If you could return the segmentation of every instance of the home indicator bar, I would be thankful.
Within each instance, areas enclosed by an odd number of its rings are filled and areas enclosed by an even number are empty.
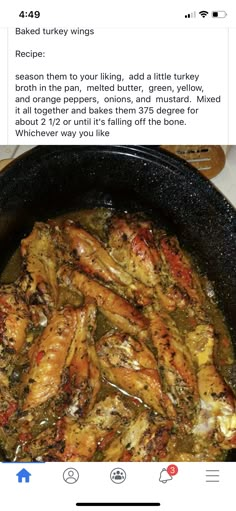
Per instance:
[[[157,502],[155,503],[123,503],[111,503],[105,502],[107,503],[76,503],[76,506],[117,506],[126,506],[133,507],[137,506],[150,507],[160,506],[161,504]]]

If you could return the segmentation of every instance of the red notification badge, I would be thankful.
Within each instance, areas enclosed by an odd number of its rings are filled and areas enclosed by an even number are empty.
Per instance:
[[[174,476],[178,473],[178,467],[174,464],[170,464],[167,468],[167,473],[171,476],[173,477]]]

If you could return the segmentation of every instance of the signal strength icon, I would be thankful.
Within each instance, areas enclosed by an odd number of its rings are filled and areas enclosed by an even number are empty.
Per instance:
[[[195,18],[196,16],[196,11],[193,12],[185,15],[185,18]]]
[[[203,10],[198,13],[204,18],[209,14],[208,11]]]

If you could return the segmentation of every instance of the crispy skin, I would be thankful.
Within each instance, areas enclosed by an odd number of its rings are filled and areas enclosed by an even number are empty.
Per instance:
[[[83,416],[91,410],[95,402],[101,386],[100,375],[100,371],[94,343],[94,335],[96,327],[96,303],[90,300],[82,307],[77,311],[78,315],[78,324],[75,341],[74,354],[69,369],[69,381],[70,399],[69,414],[77,416],[75,415]]]
[[[166,455],[166,448],[169,440],[172,423],[171,421],[163,420],[161,421],[156,418],[152,412],[145,410],[132,420],[128,426],[123,431],[120,435],[113,440],[105,451],[103,461],[158,461]]]
[[[185,306],[189,304],[189,299],[198,306],[202,306],[204,297],[200,282],[189,261],[184,254],[179,245],[177,238],[173,236],[165,236],[160,237],[160,248],[162,256],[164,259],[168,269],[168,273],[174,280],[176,284],[183,293],[185,297]],[[189,298],[186,301],[186,296]]]
[[[1,368],[8,360],[6,354],[18,352],[23,345],[26,337],[27,328],[29,324],[29,312],[25,303],[17,292],[17,288],[14,284],[2,286],[0,288],[0,360]],[[4,358],[6,355],[5,361],[4,363]]]
[[[60,452],[55,451],[55,460],[62,461],[90,461],[94,455],[99,443],[103,441],[108,434],[111,438],[111,432],[116,433],[119,428],[122,428],[132,416],[132,412],[125,406],[118,395],[112,395],[97,403],[88,415],[84,421],[79,422],[72,419],[66,418],[61,421],[60,430],[58,436],[63,439],[63,447]]]
[[[21,253],[23,260],[23,272],[20,284],[22,290],[25,294],[26,302],[33,304],[44,303],[53,308],[57,302],[58,294],[57,277],[56,279],[57,261],[55,247],[52,235],[52,228],[47,224],[37,222],[34,226],[33,230],[28,237],[22,240],[21,245]]]
[[[64,368],[69,365],[74,351],[74,347],[78,318],[78,314],[76,310],[70,307],[65,307],[63,310],[54,312],[48,324],[35,347],[32,351],[32,356],[30,362],[30,367],[25,379],[23,410],[35,408],[58,394],[61,385],[63,372]]]
[[[146,404],[151,407],[162,416],[174,416],[175,412],[168,397],[163,393],[157,368],[155,357],[142,341],[137,341],[127,334],[117,333],[112,331],[102,337],[96,345],[96,347],[102,371],[106,379],[126,391],[130,394],[139,397]]]
[[[125,268],[127,272],[134,276],[144,284],[147,286],[154,287],[158,281],[157,274],[160,268],[161,261],[158,253],[156,249],[151,226],[149,222],[145,221],[138,222],[130,216],[128,215],[125,217],[113,217],[110,223],[109,240],[108,239],[111,254],[118,263]]]
[[[214,363],[214,328],[210,325],[198,325],[194,331],[189,333],[187,337],[188,345],[194,360],[198,368],[197,372],[199,393],[201,400],[201,411],[194,429],[194,433],[199,437],[215,437],[217,441],[220,441],[222,446],[227,449],[236,447],[236,401],[232,392],[218,371]]]
[[[199,399],[196,376],[189,350],[182,339],[181,339],[175,324],[171,318],[165,313],[160,314],[154,311],[150,310],[148,314],[150,319],[150,329],[153,344],[157,350],[158,360],[158,366],[161,373],[163,383],[165,391],[172,395],[173,401],[176,407],[177,415],[190,418],[194,416],[198,407]]]
[[[143,305],[150,303],[151,299],[151,294],[149,289],[136,279],[132,278],[130,274],[125,271],[109,254],[101,242],[82,228],[77,225],[73,222],[67,221],[64,229],[65,237],[69,244],[70,249],[76,259],[78,267],[83,271],[89,275],[96,278],[109,285],[120,294],[130,298],[140,304]]]
[[[80,272],[75,270],[74,271],[67,267],[63,267],[59,274],[60,281],[66,285],[78,290],[85,296],[95,299],[99,310],[117,327],[126,332],[143,339],[147,338],[148,319],[143,316],[137,309],[126,300],[109,289],[94,281]]]
[[[133,216],[128,214],[122,217],[113,217],[110,222],[109,237],[108,242],[112,257],[129,273],[134,277],[142,282],[146,286],[152,288],[153,300],[159,302],[161,306],[170,311],[174,310],[178,307],[182,308],[185,303],[183,295],[171,278],[163,263],[163,258],[156,241],[156,234],[150,221],[142,220],[138,220]]]

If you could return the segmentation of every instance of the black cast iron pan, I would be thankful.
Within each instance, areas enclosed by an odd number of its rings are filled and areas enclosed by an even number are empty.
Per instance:
[[[189,251],[194,255],[202,269],[213,283],[222,309],[231,332],[233,341],[236,349],[236,211],[213,186],[210,182],[182,160],[156,147],[102,146],[39,146],[13,161],[0,176],[0,271],[23,236],[29,233],[35,220],[43,220],[71,210],[103,206],[132,211],[146,211],[155,220],[173,230]]]

